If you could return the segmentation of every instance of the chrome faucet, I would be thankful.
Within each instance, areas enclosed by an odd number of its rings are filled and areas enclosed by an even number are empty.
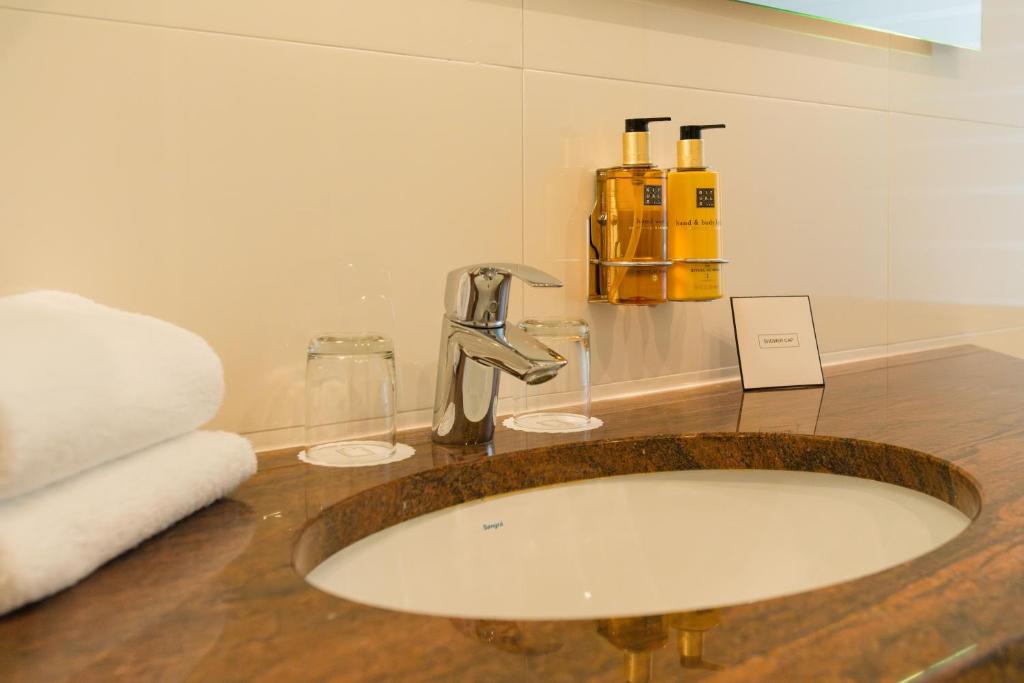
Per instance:
[[[523,331],[506,325],[506,313],[511,276],[518,277],[533,287],[562,287],[559,280],[539,270],[519,264],[497,263],[471,265],[451,271],[447,277],[433,418],[432,437],[436,443],[454,445],[486,444],[493,439],[500,373],[504,371],[530,384],[539,384],[552,379],[567,362],[564,358]]]

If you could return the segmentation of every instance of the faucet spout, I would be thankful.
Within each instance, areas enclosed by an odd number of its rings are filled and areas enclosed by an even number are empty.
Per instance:
[[[459,334],[459,340],[466,355],[475,361],[505,372],[529,384],[539,384],[552,379],[567,362],[563,357],[518,328],[503,327],[486,330],[467,328]]]

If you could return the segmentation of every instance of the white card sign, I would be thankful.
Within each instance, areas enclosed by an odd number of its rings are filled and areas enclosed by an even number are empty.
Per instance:
[[[743,390],[769,389],[823,386],[824,382],[809,296],[732,297],[731,302]]]

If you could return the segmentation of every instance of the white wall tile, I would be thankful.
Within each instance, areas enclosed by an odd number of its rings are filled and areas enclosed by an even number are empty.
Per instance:
[[[1024,238],[1021,234],[1021,218],[1024,212],[1024,129],[919,116],[891,114],[892,167],[889,342],[897,342],[1024,326],[1024,288],[1020,285],[1024,265]]]
[[[595,384],[708,371],[736,363],[728,301],[638,309],[585,303],[583,220],[593,198],[592,169],[616,162],[624,116],[672,114],[676,121],[655,131],[656,157],[670,166],[679,123],[724,121],[730,128],[708,135],[709,160],[723,175],[727,295],[811,293],[823,353],[924,339],[1024,327],[1018,284],[1024,252],[1014,232],[1023,212],[1024,83],[1020,63],[1024,16],[1014,0],[985,0],[985,47],[980,54],[936,46],[930,56],[885,49],[901,40],[723,0],[524,0],[454,0],[306,3],[96,0],[0,0],[0,18],[0,245],[0,294],[36,287],[62,288],[169,319],[207,336],[225,360],[230,393],[216,425],[247,432],[300,425],[303,353],[307,336],[327,330],[382,326],[397,339],[402,411],[425,410],[432,400],[444,273],[455,266],[486,260],[526,261],[564,278],[564,291],[514,289],[510,316],[572,314],[592,321]],[[391,291],[396,323],[353,304],[364,290],[345,276],[345,263],[391,271],[390,285],[371,279],[368,292]]]
[[[431,0],[427,2],[404,0],[374,0],[365,2],[350,0],[266,0],[259,2],[246,0],[0,0],[0,7],[5,7],[234,34],[504,65],[521,65],[521,0]]]
[[[706,135],[707,161],[722,173],[725,253],[735,262],[725,268],[728,295],[812,294],[822,352],[881,345],[885,339],[885,260],[886,230],[885,117],[883,113],[584,77],[527,72],[525,94],[525,259],[565,279],[567,298],[545,291],[526,291],[526,315],[569,315],[587,317],[593,325],[594,383],[612,382],[736,365],[729,301],[698,304],[671,304],[645,309],[586,303],[584,221],[593,201],[593,169],[619,163],[623,115],[682,115],[669,125],[652,126],[657,160],[663,167],[673,165],[679,122],[725,122],[729,128]]]
[[[1024,4],[1018,0],[983,0],[983,44],[980,52],[936,45],[931,55],[919,55],[893,51],[891,66],[891,110],[896,111],[1024,126]]]
[[[5,187],[1,205],[0,294],[38,287],[67,288],[112,304],[166,318],[206,336],[225,361],[229,392],[217,425],[244,431],[300,425],[305,340],[312,334],[347,326],[339,277],[341,263],[376,264],[392,271],[397,323],[395,327],[403,410],[427,407],[431,402],[445,271],[460,265],[485,260],[521,261],[521,79],[513,70],[27,13],[0,11],[0,88],[6,103],[0,115],[0,186]]]
[[[776,97],[883,109],[886,104],[888,48],[834,39],[829,33],[851,29],[758,7],[717,0],[659,0],[644,2],[629,0],[526,0],[524,26],[524,63],[528,68]]]

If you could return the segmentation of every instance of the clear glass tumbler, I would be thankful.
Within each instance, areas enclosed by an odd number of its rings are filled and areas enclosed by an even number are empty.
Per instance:
[[[318,336],[311,341],[307,351],[305,441],[307,459],[326,464],[339,464],[357,462],[372,462],[386,458],[394,453],[396,445],[396,377],[393,344],[389,338],[375,334]]]
[[[520,322],[518,327],[559,353],[567,360],[567,364],[552,380],[538,385],[523,384],[520,394],[517,398],[514,419],[516,426],[529,431],[577,431],[589,428],[591,424],[590,347],[589,323],[580,319],[546,318],[542,319],[527,319]]]

